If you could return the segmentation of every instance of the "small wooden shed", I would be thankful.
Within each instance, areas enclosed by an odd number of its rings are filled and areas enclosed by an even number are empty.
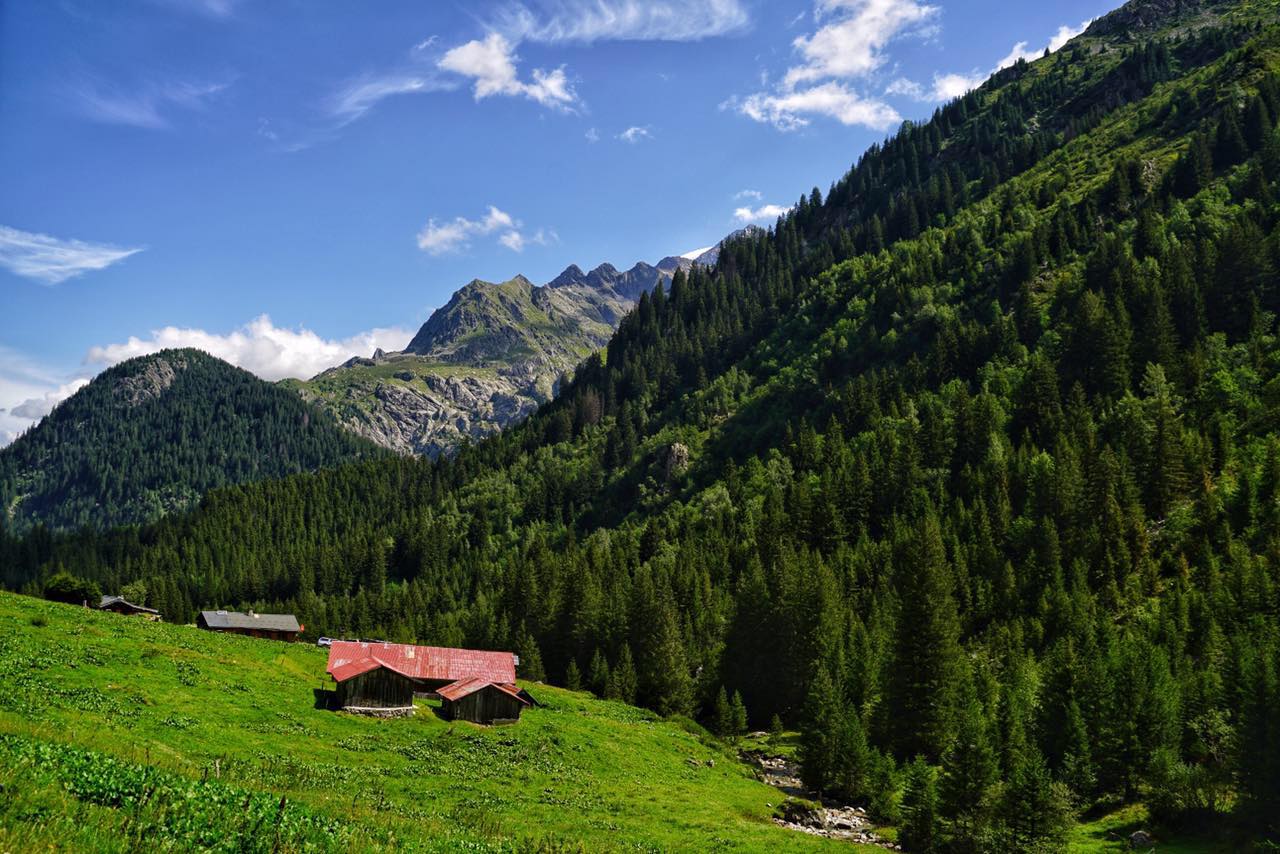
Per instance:
[[[441,715],[448,720],[464,720],[482,724],[509,723],[517,721],[524,707],[531,704],[514,684],[489,682],[478,678],[471,678],[462,680],[440,688],[438,692],[442,700]]]
[[[335,694],[336,707],[345,711],[387,717],[414,714],[414,694],[417,687],[417,681],[393,665],[372,657],[361,659],[333,669],[332,674],[337,684]]]
[[[122,596],[115,596],[105,595],[101,597],[98,609],[124,615],[140,616],[152,621],[159,621],[162,617],[158,610],[130,603]]]

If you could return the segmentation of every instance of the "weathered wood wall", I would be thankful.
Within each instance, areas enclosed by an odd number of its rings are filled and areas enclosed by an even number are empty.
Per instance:
[[[338,684],[337,691],[340,707],[375,708],[398,708],[412,706],[415,686],[413,681],[406,677],[384,668],[377,668]]]
[[[452,720],[465,720],[477,723],[488,724],[497,721],[518,719],[524,704],[519,700],[495,688],[487,687],[455,701],[445,701],[442,706],[445,717]]]

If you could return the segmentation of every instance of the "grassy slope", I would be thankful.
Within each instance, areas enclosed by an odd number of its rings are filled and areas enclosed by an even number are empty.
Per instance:
[[[111,782],[77,796],[80,776],[97,779],[116,764],[98,754],[66,761],[34,752],[47,742],[72,745],[174,775],[181,788],[206,777],[234,805],[256,790],[271,793],[260,799],[273,806],[281,796],[308,821],[333,823],[329,830],[300,832],[287,847],[457,849],[464,839],[477,841],[475,851],[531,847],[648,850],[850,850],[850,846],[784,830],[768,821],[780,793],[754,780],[745,767],[708,741],[638,709],[544,686],[529,686],[546,707],[529,711],[517,726],[491,729],[443,722],[425,705],[413,719],[384,721],[314,710],[312,689],[321,686],[326,654],[316,648],[210,634],[192,628],[156,624],[0,593],[0,770],[0,851],[43,847],[129,849],[129,833],[156,835],[157,823],[184,829],[182,797],[175,806],[156,794],[130,805]],[[215,824],[229,838],[248,821],[238,809],[194,818],[194,825]],[[178,834],[178,848],[194,843]],[[271,834],[251,827],[256,839]]]

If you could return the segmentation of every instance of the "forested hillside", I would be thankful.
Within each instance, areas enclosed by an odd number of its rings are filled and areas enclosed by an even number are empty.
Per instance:
[[[140,531],[3,542],[6,585],[32,587],[59,568],[111,586],[141,577],[175,620],[206,604],[291,608],[321,632],[518,649],[527,673],[713,721],[721,693],[739,692],[756,727],[777,718],[804,728],[808,782],[900,821],[908,849],[1027,850],[1059,846],[1071,815],[1100,802],[1146,800],[1158,821],[1209,828],[1239,843],[1280,834],[1280,344],[1275,323],[1280,304],[1280,33],[1276,2],[1135,2],[1050,57],[1004,69],[982,87],[867,152],[825,195],[815,188],[772,232],[727,243],[714,270],[696,269],[638,303],[603,353],[588,360],[558,398],[521,426],[436,464],[394,459],[217,492],[197,511]]]
[[[190,508],[210,489],[257,479],[274,478],[380,455],[379,448],[340,429],[330,416],[299,400],[297,396],[198,350],[171,350],[123,362],[99,375],[11,445],[0,451],[0,518],[14,530],[25,530],[38,522],[50,528],[104,527],[153,521],[165,513]]]

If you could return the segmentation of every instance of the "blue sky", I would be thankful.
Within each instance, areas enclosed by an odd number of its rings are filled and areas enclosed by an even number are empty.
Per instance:
[[[0,445],[14,437],[105,365],[164,346],[198,345],[270,379],[307,375],[374,347],[401,348],[434,307],[471,278],[548,280],[570,263],[628,265],[706,246],[750,220],[765,224],[815,184],[825,190],[870,143],[980,81],[1003,62],[1056,46],[1119,0],[1019,3],[990,0],[370,0],[360,3],[283,0],[5,0],[0,9]]]

